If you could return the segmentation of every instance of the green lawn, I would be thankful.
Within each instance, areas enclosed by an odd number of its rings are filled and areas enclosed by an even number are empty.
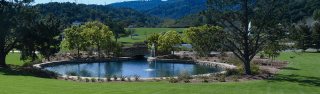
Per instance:
[[[79,93],[121,93],[138,94],[143,93],[148,94],[152,93],[165,94],[174,94],[178,93],[183,94],[195,93],[204,94],[219,94],[224,93],[231,94],[229,93],[244,94],[295,94],[299,93],[308,94],[319,94],[320,92],[320,53],[305,53],[301,56],[298,56],[294,59],[290,59],[289,56],[293,56],[296,54],[289,52],[285,52],[287,53],[282,53],[278,59],[291,62],[287,67],[287,68],[277,73],[278,76],[271,80],[265,80],[245,82],[237,82],[215,83],[187,83],[189,84],[181,83],[155,82],[143,82],[121,83],[91,83],[77,82],[67,81],[52,79],[46,79],[33,76],[17,72],[13,72],[8,70],[0,69],[0,94],[15,93],[27,93],[31,94],[38,93],[52,93],[57,94],[64,93],[68,94]],[[17,55],[13,54],[9,54],[7,58],[7,64],[22,65],[21,62],[14,60],[8,60],[11,59],[18,59]]]
[[[135,34],[137,34],[140,36],[136,36],[132,37],[132,40],[130,36],[128,37],[120,37],[122,38],[118,39],[118,42],[121,42],[125,44],[126,45],[131,45],[135,42],[142,41],[146,40],[146,37],[150,35],[152,33],[158,33],[170,31],[170,30],[175,31],[182,31],[186,29],[189,29],[187,28],[134,28],[135,30]],[[144,34],[146,31],[147,36]],[[124,29],[128,30],[128,28],[126,28]],[[114,37],[113,38],[115,41]]]

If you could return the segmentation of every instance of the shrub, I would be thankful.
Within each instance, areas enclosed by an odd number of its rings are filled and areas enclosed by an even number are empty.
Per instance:
[[[42,60],[40,59],[35,59],[37,60],[27,62],[22,65],[22,67],[32,67],[34,65],[32,64],[37,64],[42,63]]]
[[[138,81],[140,77],[140,75],[134,74],[135,81]]]
[[[166,80],[169,80],[168,76],[166,76]]]
[[[139,42],[135,42],[134,41],[133,46],[143,46],[148,45],[144,43],[146,42],[141,41]]]
[[[161,80],[157,79],[155,80],[158,82]]]
[[[117,75],[113,75],[114,81],[118,80],[117,79]]]
[[[128,77],[127,75],[127,79],[130,83],[131,79],[131,75],[129,75]]]
[[[186,46],[182,46],[180,47],[181,51],[188,51],[187,47]]]
[[[188,72],[190,71],[187,70],[183,70],[185,71],[180,71],[177,76],[178,76],[178,80],[189,79],[191,78]]]
[[[260,74],[260,70],[259,66],[255,65],[251,62],[250,61],[250,65],[251,73],[254,74]],[[242,65],[241,66],[236,68],[236,72],[237,70],[240,74],[244,74],[245,72],[245,67],[246,66]]]
[[[103,81],[103,79],[99,78],[98,77],[98,81]]]
[[[109,74],[107,76],[106,75],[107,81],[111,81],[111,76]]]
[[[210,82],[206,79],[208,78],[204,78],[203,83],[207,83]]]
[[[76,77],[78,78],[76,79],[81,80],[81,77],[79,76]]]
[[[120,78],[121,81],[125,81],[125,79],[126,77],[121,75]]]
[[[264,58],[264,54],[262,53],[260,53],[260,58]]]
[[[163,77],[160,77],[161,80],[163,80]]]
[[[215,59],[214,62],[217,62]]]
[[[190,82],[189,79],[183,79],[183,82],[188,83]]]
[[[173,77],[170,77],[169,80],[170,83],[175,83],[179,81],[175,78]]]
[[[236,77],[232,79],[234,80],[232,81],[239,82],[238,77]]]
[[[91,81],[94,82],[95,82],[96,79],[95,78],[91,78]]]
[[[84,81],[89,82],[89,79],[87,78],[84,79],[86,80]]]
[[[67,76],[65,79],[66,80],[68,80]]]
[[[72,80],[74,80],[73,76],[71,79]]]

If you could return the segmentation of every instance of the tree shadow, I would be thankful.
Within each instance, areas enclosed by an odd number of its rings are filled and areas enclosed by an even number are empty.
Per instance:
[[[283,68],[278,68],[278,69],[291,70],[300,70],[295,68],[289,67],[285,67]]]
[[[269,79],[266,79],[267,82],[290,82],[299,83],[299,85],[306,86],[318,86],[319,88],[320,84],[320,79],[319,77],[315,77],[303,76],[293,74],[291,75],[276,74],[273,78]]]
[[[56,79],[58,76],[58,74],[50,71],[47,71],[38,69],[24,68],[16,69],[4,68],[0,68],[0,73],[4,73],[1,75],[14,76],[30,76],[42,78],[52,78]]]

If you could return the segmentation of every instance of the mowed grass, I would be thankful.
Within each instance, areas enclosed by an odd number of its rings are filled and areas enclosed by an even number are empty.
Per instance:
[[[189,29],[187,28],[134,28],[135,30],[135,34],[137,34],[140,36],[134,36],[133,35],[132,40],[130,36],[128,37],[120,37],[122,38],[118,39],[118,42],[121,42],[126,45],[131,45],[135,42],[143,41],[146,40],[146,36],[147,37],[151,34],[154,33],[158,33],[170,31],[170,30],[175,31],[184,31],[185,29]],[[124,28],[127,30],[128,30],[128,28]],[[112,38],[115,40],[113,36]],[[146,35],[145,34],[146,31]]]
[[[51,93],[58,94],[63,93],[65,94],[82,93],[86,94],[91,93],[111,93],[148,94],[152,93],[165,94],[188,94],[192,93],[207,94],[235,94],[233,93],[240,94],[300,94],[298,93],[307,94],[320,94],[320,57],[320,53],[305,53],[301,56],[298,56],[294,53],[290,52],[281,53],[278,59],[291,62],[286,68],[279,72],[275,78],[268,80],[264,80],[244,82],[209,83],[179,83],[157,82],[143,82],[121,83],[92,83],[76,82],[52,79],[41,78],[26,74],[18,72],[14,72],[9,70],[0,69],[0,94],[25,93],[29,94],[40,93],[44,93],[46,94]],[[18,62],[14,62],[17,60],[8,60],[7,64],[11,64],[22,65]],[[19,59],[13,54],[9,54],[7,58],[12,59]],[[296,59],[290,59],[289,56],[296,56]]]

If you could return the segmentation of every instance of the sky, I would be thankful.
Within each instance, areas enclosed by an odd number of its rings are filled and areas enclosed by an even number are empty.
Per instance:
[[[137,1],[135,0],[77,0],[78,4],[79,3],[89,4],[87,3],[92,4],[96,4],[100,5],[101,3],[101,5],[108,4],[106,5],[113,3],[121,2],[128,1]],[[48,3],[52,1],[53,2],[71,2],[72,3],[76,1],[74,0],[35,0],[34,4],[33,5],[41,3]]]

